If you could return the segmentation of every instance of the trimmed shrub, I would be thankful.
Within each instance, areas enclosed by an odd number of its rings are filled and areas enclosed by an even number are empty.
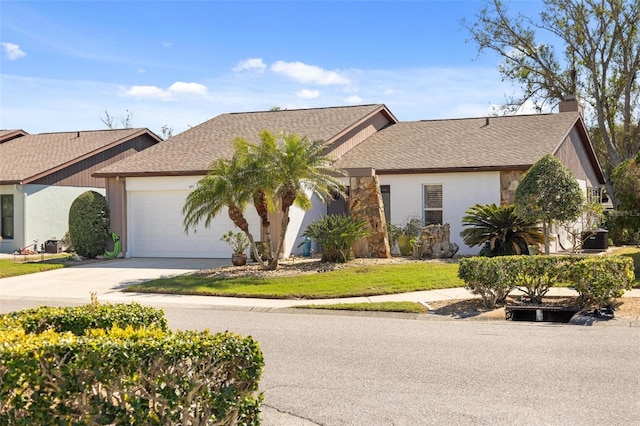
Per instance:
[[[507,267],[511,269],[514,275],[516,287],[523,291],[531,302],[536,303],[542,303],[542,299],[546,295],[550,288],[563,280],[564,276],[573,263],[584,259],[584,257],[578,256],[520,256],[504,258],[504,261],[510,263]]]
[[[370,232],[365,221],[356,219],[350,216],[342,215],[327,215],[313,222],[307,227],[302,236],[311,238],[319,243],[322,248],[322,262],[330,262],[343,263],[353,259],[352,246],[358,238],[368,236]]]
[[[619,256],[606,256],[585,258],[572,264],[566,275],[580,295],[580,299],[583,306],[594,306],[598,307],[611,306],[613,298],[621,297],[625,290],[630,290],[635,279],[633,259],[627,257]]]
[[[79,256],[89,258],[93,258],[104,253],[107,247],[107,241],[109,237],[110,218],[109,208],[105,197],[94,191],[88,191],[81,194],[75,199],[70,208],[69,217],[69,235],[72,247]]]
[[[42,307],[9,313],[0,317],[0,323],[11,324],[23,328],[26,333],[40,333],[50,330],[60,333],[70,332],[76,335],[84,335],[88,329],[110,329],[114,327],[124,328],[128,326],[135,328],[150,327],[165,331],[169,328],[163,311],[136,303],[124,304],[107,304],[101,305],[95,302],[93,304],[76,307]]]
[[[39,308],[0,316],[0,424],[24,425],[83,424],[229,424],[258,425],[262,395],[257,389],[264,365],[262,353],[253,338],[230,333],[169,332],[162,311],[136,305],[93,305],[73,308]],[[123,329],[122,323],[132,324]]]
[[[490,309],[495,307],[497,303],[503,303],[508,295],[515,287],[515,273],[509,266],[509,262],[504,261],[505,257],[475,257],[461,259],[459,263],[458,277],[462,279],[465,283],[465,287],[474,294],[481,296],[485,307]]]
[[[7,333],[0,337],[0,424],[28,425],[35,424],[146,424],[155,425],[178,424],[259,424],[259,408],[262,398],[258,391],[258,381],[263,368],[263,357],[255,340],[230,333],[210,334],[197,332],[167,333],[159,330],[129,329],[94,330],[87,336],[75,336],[70,333],[60,334],[50,331],[41,334]]]

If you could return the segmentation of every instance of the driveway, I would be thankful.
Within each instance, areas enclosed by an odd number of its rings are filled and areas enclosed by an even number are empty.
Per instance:
[[[91,293],[96,293],[100,301],[109,301],[122,298],[121,290],[129,285],[158,278],[173,276],[191,272],[230,264],[230,259],[185,259],[163,258],[135,258],[104,261],[53,270],[39,273],[0,279],[0,299],[20,299],[41,300],[62,299],[83,302],[90,301]]]

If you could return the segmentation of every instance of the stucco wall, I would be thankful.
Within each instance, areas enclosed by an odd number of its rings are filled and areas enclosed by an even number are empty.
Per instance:
[[[407,217],[414,215],[423,216],[423,184],[441,184],[443,188],[443,222],[451,224],[451,241],[459,245],[460,249],[458,254],[465,255],[478,254],[479,248],[470,248],[464,244],[460,235],[462,228],[461,220],[468,208],[476,204],[500,203],[500,172],[445,173],[398,175],[379,175],[380,185],[390,185],[391,218],[387,220],[393,224],[401,224]]]
[[[16,204],[16,231],[20,230],[17,223],[24,217],[24,238],[20,242],[22,243],[21,247],[38,240],[38,247],[48,240],[61,240],[68,230],[69,211],[72,203],[78,196],[86,191],[93,190],[105,196],[105,188],[52,186],[29,184],[21,186],[24,194],[13,199]],[[18,211],[20,203],[24,209],[24,216]],[[18,200],[22,200],[21,204]]]

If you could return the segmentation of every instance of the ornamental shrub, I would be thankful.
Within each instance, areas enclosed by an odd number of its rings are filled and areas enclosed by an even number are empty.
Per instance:
[[[217,334],[187,331],[174,333],[167,330],[162,311],[136,305],[98,305],[94,303],[87,307],[63,308],[42,308],[0,315],[0,425],[125,424],[163,425],[172,424],[226,424],[257,425],[263,395],[257,391],[264,364],[263,354],[254,339],[226,332]],[[123,329],[122,323],[132,324]]]
[[[353,258],[352,246],[358,238],[368,236],[370,232],[365,221],[361,220],[345,215],[327,215],[313,222],[307,227],[302,236],[311,238],[319,243],[322,248],[322,262],[330,262],[343,263]]]
[[[630,290],[635,279],[633,260],[629,257],[619,256],[605,256],[601,257],[591,257],[582,259],[571,265],[566,275],[579,295],[582,306],[594,306],[598,307],[611,306],[613,298],[621,297],[625,290]]]
[[[504,261],[505,257],[475,257],[460,259],[459,266],[458,275],[465,283],[466,288],[474,294],[481,296],[485,307],[490,309],[495,307],[497,303],[503,303],[508,295],[516,286],[515,274],[508,261]]]
[[[542,300],[551,287],[562,281],[566,273],[573,263],[584,259],[584,257],[578,256],[521,256],[505,258],[504,261],[509,263],[508,267],[511,269],[515,279],[516,287],[523,291],[529,300],[534,303],[542,303]]]
[[[51,330],[59,333],[70,332],[76,335],[84,335],[87,330],[94,329],[110,329],[114,327],[153,328],[166,331],[168,327],[163,310],[141,305],[135,302],[128,304],[99,304],[94,303],[77,307],[42,307],[14,312],[0,316],[5,322],[18,326],[24,329],[26,333],[32,333],[36,334]]]
[[[109,218],[109,208],[105,197],[94,191],[86,191],[78,196],[71,205],[69,215],[69,235],[72,246],[78,255],[87,258],[93,258],[104,253],[106,249],[109,236],[110,219]]]

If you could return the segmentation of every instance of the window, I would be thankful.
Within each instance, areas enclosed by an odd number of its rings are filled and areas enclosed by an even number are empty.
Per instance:
[[[443,212],[442,189],[442,185],[424,185],[424,225],[437,224],[442,224],[443,220]]]
[[[350,214],[348,201],[337,193],[333,193],[333,200],[328,203],[327,208],[327,215],[348,215]],[[349,188],[348,185],[345,189],[345,192],[348,196],[349,192]]]
[[[387,223],[391,223],[390,201],[390,185],[380,185],[380,187],[382,198],[385,216]]]
[[[598,203],[602,202],[601,197],[601,192],[599,188],[595,188],[587,187],[586,194],[587,202],[592,203]]]
[[[0,234],[3,239],[14,239],[14,210],[13,195],[0,195]]]

